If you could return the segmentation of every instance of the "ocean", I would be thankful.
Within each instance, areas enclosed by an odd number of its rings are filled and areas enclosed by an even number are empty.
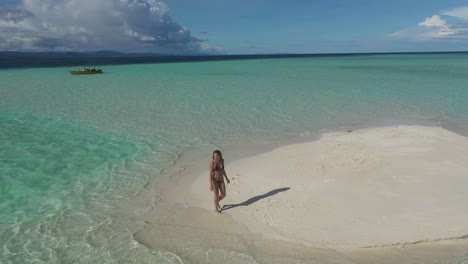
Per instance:
[[[145,206],[135,208],[135,201],[140,201],[146,186],[164,184],[165,173],[179,168],[175,165],[184,153],[220,149],[228,156],[230,150],[244,146],[250,147],[272,145],[289,138],[295,138],[332,130],[403,123],[438,125],[468,136],[468,53],[436,54],[391,54],[206,61],[171,63],[112,65],[102,66],[104,75],[73,76],[69,72],[73,67],[38,67],[0,70],[0,257],[1,263],[178,263],[184,259],[163,249],[154,250],[138,243],[132,235],[143,223],[140,217],[157,204],[157,190],[153,190]],[[243,255],[240,259],[254,263],[254,259]],[[209,163],[208,155],[199,161]]]

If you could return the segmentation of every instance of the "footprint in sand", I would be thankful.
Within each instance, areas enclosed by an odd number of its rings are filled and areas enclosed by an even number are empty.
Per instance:
[[[236,176],[231,178],[231,183],[236,184],[240,183],[239,182],[239,174],[236,174]]]

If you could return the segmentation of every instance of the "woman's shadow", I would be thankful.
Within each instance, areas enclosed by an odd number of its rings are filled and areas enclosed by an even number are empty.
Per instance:
[[[289,187],[284,187],[286,188],[281,188],[273,190],[267,193],[250,198],[247,200],[241,203],[237,204],[233,204],[223,205],[221,211],[225,211],[239,206],[247,206],[260,200],[265,198],[276,194],[280,192],[286,191],[290,189]]]

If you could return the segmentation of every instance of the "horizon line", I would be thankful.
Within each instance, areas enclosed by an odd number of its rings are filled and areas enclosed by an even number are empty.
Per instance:
[[[29,53],[44,54],[48,53],[55,54],[69,54],[73,53],[78,54],[108,53],[110,53],[125,55],[143,55],[168,56],[198,57],[201,56],[290,56],[325,55],[360,55],[389,54],[418,54],[425,53],[423,54],[432,53],[468,53],[468,50],[450,51],[402,51],[366,52],[335,52],[313,53],[259,53],[251,54],[247,53],[233,54],[169,54],[171,53],[166,54],[151,52],[123,52],[111,50],[82,51],[81,51],[0,51],[0,55],[2,53]]]

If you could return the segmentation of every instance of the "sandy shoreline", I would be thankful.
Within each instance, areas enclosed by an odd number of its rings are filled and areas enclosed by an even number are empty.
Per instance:
[[[196,170],[183,171],[167,186],[155,211],[147,215],[148,223],[136,236],[137,240],[149,246],[172,247],[154,239],[149,234],[161,232],[169,227],[175,235],[183,226],[189,229],[180,234],[179,241],[194,230],[226,235],[214,240],[228,247],[239,245],[238,250],[249,252],[242,243],[261,243],[256,248],[270,247],[276,243],[293,243],[295,248],[303,246],[310,248],[304,251],[311,253],[311,247],[329,257],[328,248],[334,252],[328,262],[345,263],[337,260],[339,254],[335,249],[350,255],[372,257],[361,252],[375,250],[364,247],[399,246],[420,241],[435,241],[466,236],[468,232],[468,193],[464,190],[468,183],[468,138],[438,127],[414,126],[403,125],[362,129],[349,132],[328,132],[315,141],[283,146],[261,154],[233,161],[227,160],[226,169],[231,182],[227,187],[228,196],[221,203],[224,208],[223,215],[214,217],[212,197],[208,183],[207,166],[198,166]],[[236,238],[227,245],[221,241],[227,237]],[[466,254],[468,250],[458,249],[457,254]],[[278,241],[270,243],[266,246],[265,241]],[[461,242],[466,247],[466,238]]]

